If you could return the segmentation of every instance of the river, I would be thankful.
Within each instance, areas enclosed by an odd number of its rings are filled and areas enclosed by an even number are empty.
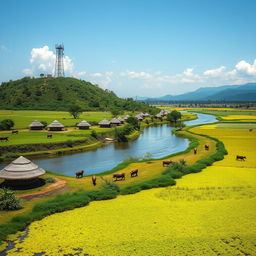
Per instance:
[[[33,159],[33,162],[45,169],[60,174],[70,176],[74,176],[74,173],[79,170],[85,170],[86,175],[99,173],[111,169],[123,161],[131,157],[142,158],[145,154],[150,153],[154,159],[160,158],[171,154],[185,150],[189,144],[189,139],[178,137],[171,132],[174,128],[166,124],[162,125],[145,128],[141,134],[136,140],[128,142],[118,142],[107,144],[97,149],[90,151],[54,157],[50,157],[37,159]],[[203,114],[197,114],[199,119],[185,122],[186,126],[216,122],[216,117],[211,115]]]

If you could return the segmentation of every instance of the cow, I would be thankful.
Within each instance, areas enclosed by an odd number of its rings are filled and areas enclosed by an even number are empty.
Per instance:
[[[193,148],[195,149],[192,151],[194,151],[194,155],[198,154],[197,153],[197,148]]]
[[[137,169],[130,171],[130,173],[131,177],[135,177],[138,176],[138,169]]]
[[[14,134],[18,134],[20,132],[17,130],[12,130],[12,132],[10,133]]]
[[[236,157],[236,161],[237,160],[245,161],[246,157],[247,156],[243,156],[237,155]]]
[[[209,149],[209,145],[204,145],[204,149],[208,151]]]
[[[52,138],[53,135],[51,134],[47,134],[47,138]]]
[[[113,174],[113,179],[114,177],[115,181],[120,180],[125,180],[125,173],[116,173],[118,174]]]
[[[6,137],[0,137],[0,141],[9,141],[9,140],[8,136],[4,136]]]
[[[78,171],[74,174],[76,174],[76,178],[82,178],[84,173],[84,170],[80,170],[82,171]]]
[[[174,162],[171,160],[166,160],[162,162],[162,166],[165,167],[163,166],[168,166]]]
[[[249,129],[249,132],[252,132],[253,130],[254,129]]]
[[[92,178],[92,182],[95,187],[96,185],[96,179],[97,179],[95,175],[93,175]]]

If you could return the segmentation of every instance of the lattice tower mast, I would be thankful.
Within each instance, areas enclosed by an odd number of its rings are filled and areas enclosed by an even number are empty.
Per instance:
[[[57,77],[63,77],[65,76],[64,71],[64,65],[63,61],[64,55],[64,45],[62,44],[57,44],[55,45],[56,51],[56,57],[55,68],[55,72],[54,76]]]

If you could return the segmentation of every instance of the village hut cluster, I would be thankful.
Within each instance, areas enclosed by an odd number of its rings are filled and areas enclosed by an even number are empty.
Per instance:
[[[162,110],[157,114],[154,116],[158,119],[161,119],[166,116],[168,115],[169,111],[165,109]]]

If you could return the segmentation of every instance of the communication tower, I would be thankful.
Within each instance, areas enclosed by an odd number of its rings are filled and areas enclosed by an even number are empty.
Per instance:
[[[63,61],[64,55],[64,45],[62,44],[56,44],[55,46],[56,50],[56,54],[55,71],[55,77],[63,77],[65,76],[64,71],[64,65]]]

